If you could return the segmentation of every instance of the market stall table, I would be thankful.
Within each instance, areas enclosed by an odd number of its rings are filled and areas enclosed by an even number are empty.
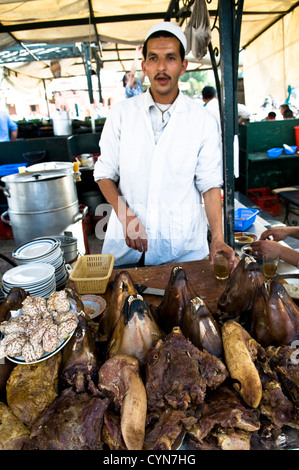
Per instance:
[[[155,288],[165,289],[169,280],[172,268],[176,266],[182,267],[185,271],[189,281],[197,294],[203,298],[213,314],[216,310],[219,297],[223,292],[226,286],[227,281],[217,281],[214,275],[213,268],[210,264],[209,259],[179,263],[166,264],[162,265],[133,268],[126,269],[135,284],[140,284]],[[161,296],[145,294],[144,297],[149,305],[158,306],[162,300]],[[108,303],[111,295],[111,289],[108,288],[105,294],[102,295]],[[116,275],[122,269],[114,268],[110,281],[113,281]]]

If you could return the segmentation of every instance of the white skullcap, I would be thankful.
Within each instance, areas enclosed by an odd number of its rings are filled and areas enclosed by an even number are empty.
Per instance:
[[[180,27],[169,21],[163,21],[156,24],[152,27],[150,29],[147,33],[145,39],[145,41],[153,34],[160,31],[167,31],[173,34],[180,41],[183,46],[185,51],[186,51],[187,46],[187,42],[186,37],[184,33]]]
[[[249,111],[246,107],[245,105],[238,103],[237,108],[238,106],[238,116],[244,119],[250,119],[251,115]]]

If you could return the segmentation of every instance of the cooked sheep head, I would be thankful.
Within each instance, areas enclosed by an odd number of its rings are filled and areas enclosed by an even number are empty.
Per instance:
[[[220,330],[210,311],[202,298],[198,296],[188,302],[183,312],[183,318],[182,331],[186,338],[190,339],[193,344],[200,349],[205,349],[210,353],[216,356],[221,356],[223,350]]]
[[[165,333],[170,333],[174,327],[178,326],[181,327],[183,319],[183,310],[190,299],[196,297],[196,293],[188,280],[185,270],[179,266],[175,266],[172,270],[165,292],[163,299],[157,310],[160,325]]]
[[[253,301],[251,313],[251,333],[262,346],[275,345],[288,345],[298,337],[299,325],[299,309],[287,292],[283,285],[279,282],[274,280],[268,280],[259,287],[256,292]]]
[[[13,310],[17,310],[21,308],[22,308],[22,303],[25,299],[27,295],[27,294],[24,289],[17,287],[13,287],[9,292],[7,296],[4,301],[0,307],[0,322],[4,321],[8,321],[11,315],[10,316],[10,311]]]
[[[262,397],[262,383],[257,369],[255,365],[255,361],[258,353],[259,345],[239,323],[231,320],[226,322],[222,327],[222,336],[225,360],[229,373],[234,382],[233,386],[237,390],[244,401],[247,405],[253,408],[258,407]]]
[[[160,338],[161,334],[160,330],[153,317],[148,306],[143,297],[138,294],[136,295],[132,295],[126,298],[120,319],[119,319],[112,335],[110,343],[108,345],[109,357],[115,356],[117,354],[123,354],[133,356],[137,358],[141,366],[143,366],[148,352],[152,345]]]
[[[225,290],[219,299],[218,303],[219,315],[219,319],[225,321],[229,319],[238,320],[241,314],[247,311],[251,308],[253,296],[257,287],[261,285],[266,280],[258,264],[254,258],[248,256],[242,259],[231,274]]]
[[[124,305],[125,300],[128,296],[137,294],[137,291],[131,278],[130,274],[126,271],[120,271],[116,276],[113,285],[112,294],[110,302],[103,314],[100,320],[99,327],[101,337],[101,341],[109,341],[119,319],[121,314],[122,309]]]
[[[63,360],[61,376],[61,384],[74,386],[77,392],[83,392],[87,389],[96,394],[94,382],[96,380],[99,363],[97,354],[95,341],[89,328],[88,323],[84,315],[80,314],[78,318],[79,322],[75,332],[70,340],[63,349]]]
[[[99,373],[98,387],[100,391],[113,399],[114,406],[116,410],[120,410],[121,420],[121,430],[122,436],[128,450],[141,450],[144,442],[146,417],[147,411],[147,400],[145,388],[140,375],[140,369],[138,360],[133,357],[125,355],[116,355],[105,362],[100,368]]]

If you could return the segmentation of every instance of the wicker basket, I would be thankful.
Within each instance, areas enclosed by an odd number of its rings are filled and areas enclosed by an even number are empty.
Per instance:
[[[79,257],[70,275],[70,280],[74,282],[76,290],[79,294],[98,294],[105,293],[113,268],[115,259],[114,255],[107,254],[109,255],[86,255]]]

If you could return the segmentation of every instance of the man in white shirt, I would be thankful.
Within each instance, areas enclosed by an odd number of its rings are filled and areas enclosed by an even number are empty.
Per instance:
[[[211,86],[205,86],[202,91],[202,98],[205,104],[206,109],[214,116],[218,123],[219,127],[219,131],[221,132],[221,123],[220,116],[219,103],[217,98],[215,89]]]
[[[160,22],[150,29],[144,42],[142,68],[144,75],[148,76],[151,86],[146,93],[119,103],[111,109],[105,124],[100,141],[101,155],[95,166],[94,177],[107,201],[113,208],[108,225],[102,252],[115,254],[117,266],[137,264],[142,256],[145,265],[187,261],[203,259],[209,254],[212,265],[216,253],[222,251],[229,258],[232,268],[235,263],[235,252],[224,242],[222,220],[221,188],[223,181],[220,141],[216,122],[202,106],[181,93],[178,86],[179,77],[186,71],[187,63],[184,57],[186,46],[186,38],[180,27],[170,22]],[[211,233],[210,254],[207,238],[208,225]]]

